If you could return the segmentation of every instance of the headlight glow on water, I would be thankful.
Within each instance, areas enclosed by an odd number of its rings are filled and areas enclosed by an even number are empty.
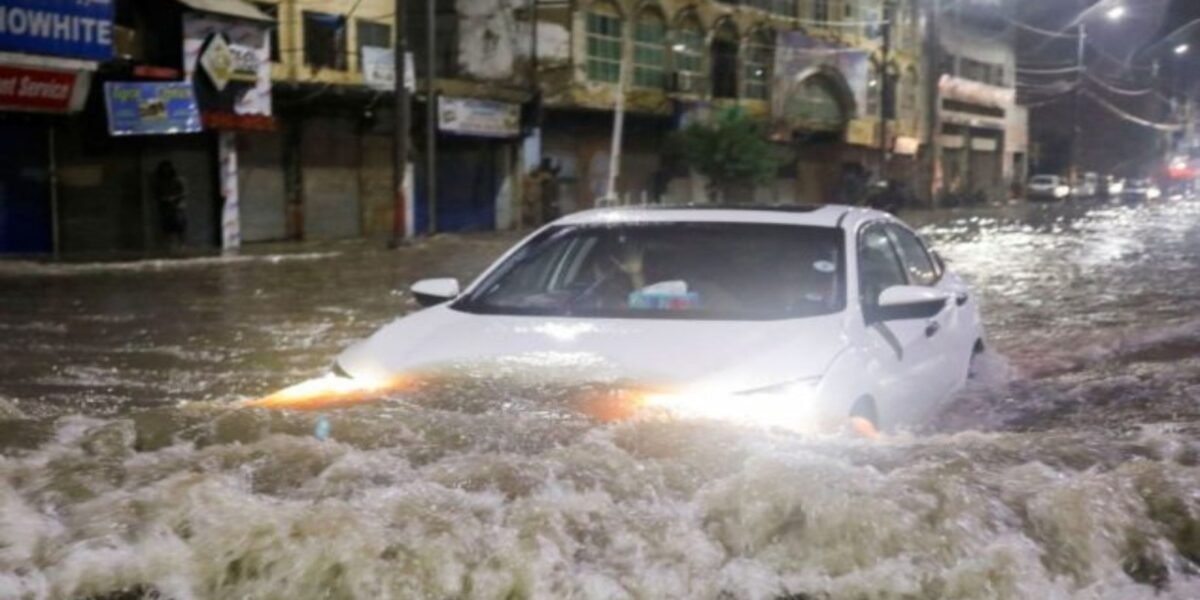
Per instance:
[[[809,378],[752,390],[736,392],[722,392],[699,388],[673,393],[649,393],[642,397],[642,406],[652,409],[658,409],[683,417],[711,419],[763,426],[775,426],[793,429],[808,429],[813,427],[814,407],[816,388],[819,378]]]
[[[264,397],[245,402],[244,407],[275,409],[304,410],[317,410],[355,405],[376,400],[389,393],[400,391],[410,388],[414,382],[412,378],[400,376],[387,378],[355,377],[344,377],[333,373],[320,377],[311,379],[283,389]]]

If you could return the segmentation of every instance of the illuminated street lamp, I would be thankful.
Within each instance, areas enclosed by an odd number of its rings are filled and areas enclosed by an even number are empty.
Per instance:
[[[1174,53],[1177,55],[1182,55],[1187,53],[1190,49],[1190,44],[1185,43],[1177,45],[1174,49]]]
[[[1122,19],[1126,14],[1127,11],[1124,5],[1118,5],[1109,9],[1106,13],[1107,19],[1114,22]]]

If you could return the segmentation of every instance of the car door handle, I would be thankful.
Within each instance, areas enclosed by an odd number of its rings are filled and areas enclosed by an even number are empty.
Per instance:
[[[966,292],[958,292],[955,296],[955,301],[957,306],[962,306],[966,304],[969,299],[969,294]]]
[[[927,338],[931,338],[939,332],[941,327],[939,321],[932,321],[927,324],[925,330],[925,334]]]

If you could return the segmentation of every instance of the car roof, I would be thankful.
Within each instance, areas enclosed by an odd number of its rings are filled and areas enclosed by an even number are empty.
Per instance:
[[[829,204],[822,205],[740,206],[706,205],[621,207],[592,209],[571,214],[557,220],[554,224],[567,225],[612,224],[619,223],[673,223],[696,222],[719,223],[748,223],[802,225],[824,227],[852,227],[864,220],[875,218],[893,218],[887,213],[871,209]]]

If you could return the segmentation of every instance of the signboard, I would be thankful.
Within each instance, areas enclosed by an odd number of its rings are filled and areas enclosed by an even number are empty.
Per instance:
[[[811,80],[815,76],[820,76],[827,80],[840,78],[848,88],[842,95],[850,95],[858,108],[866,106],[869,72],[869,50],[843,47],[808,36],[799,31],[778,32],[773,75],[774,89],[779,91],[772,93],[772,114],[774,118],[796,126],[815,123],[825,123],[834,117],[842,122],[832,124],[838,128],[850,115],[850,106],[829,106],[830,102],[839,101],[848,103],[846,99],[838,99],[830,85],[815,86]]]
[[[943,74],[939,80],[939,90],[941,98],[960,101],[983,106],[1006,109],[1012,107],[1015,102],[1015,89],[1000,87]]]
[[[106,106],[108,113],[110,134],[115,136],[136,135],[166,135],[198,132],[202,130],[199,111],[191,84],[184,82],[106,82],[105,87]]]
[[[112,41],[114,0],[1,0],[0,5],[0,51],[17,52],[102,61],[110,60],[113,55]]]
[[[438,120],[439,130],[449,133],[485,137],[505,138],[518,136],[520,131],[520,107],[516,104],[487,100],[460,98],[438,97]]]
[[[73,102],[80,94],[80,88],[87,84],[80,81],[86,76],[78,72],[61,71],[5,66],[0,66],[0,110],[22,110],[56,112],[66,112],[78,109],[81,102]]]
[[[368,87],[381,91],[395,91],[395,53],[391,48],[363,46],[361,56],[364,81]],[[415,91],[415,70],[413,60],[413,54],[410,52],[405,54],[405,88],[410,92]]]
[[[185,79],[192,84],[204,127],[215,129],[254,130],[273,129],[270,55],[268,23],[224,17],[216,15],[188,13],[183,16]]]

